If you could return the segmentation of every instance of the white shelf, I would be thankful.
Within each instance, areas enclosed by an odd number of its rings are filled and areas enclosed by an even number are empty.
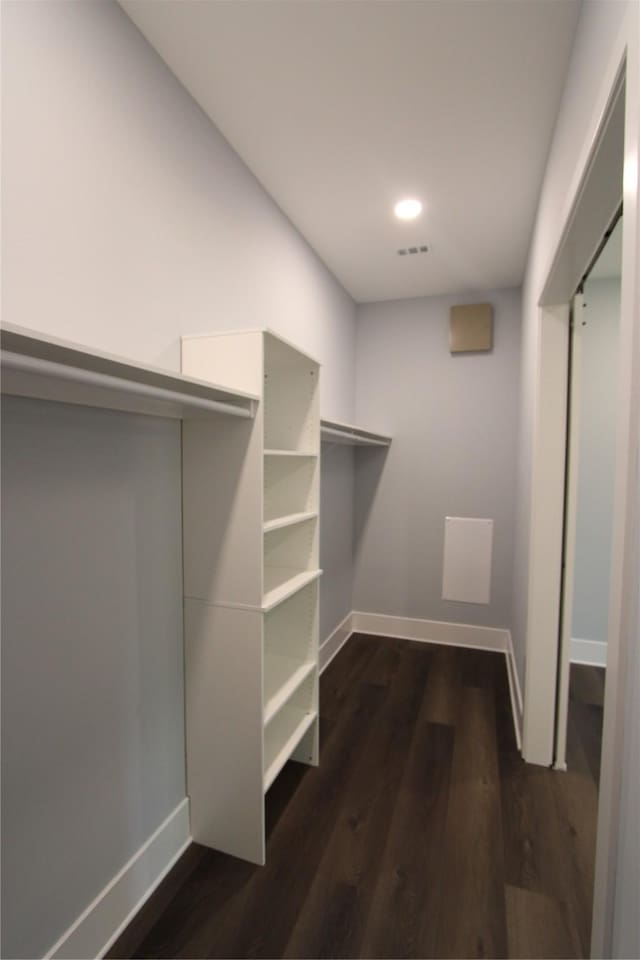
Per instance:
[[[317,452],[309,452],[292,450],[274,449],[264,449],[264,456],[275,457],[288,457],[311,458],[317,457]]]
[[[263,788],[266,793],[293,752],[316,719],[318,712],[284,707],[274,718],[265,732],[264,758],[265,762],[263,784]]]
[[[301,571],[295,568],[264,566],[264,591],[262,609],[266,613],[319,577],[323,571],[319,569]]]
[[[321,436],[322,440],[330,442],[356,446],[372,446],[389,447],[392,441],[391,437],[361,428],[350,424],[322,419],[321,424]]]
[[[258,397],[252,394],[231,390],[155,367],[142,365],[128,359],[89,349],[82,345],[65,341],[6,323],[0,332],[2,375],[2,390],[4,394],[180,419],[206,419],[222,415],[253,418]]]
[[[297,524],[310,520],[317,519],[318,514],[315,512],[300,512],[273,519],[265,523],[263,527],[265,533]]]
[[[293,695],[306,678],[312,673],[316,666],[315,661],[301,662],[290,657],[273,654],[269,654],[265,657],[264,670],[264,725],[268,724]]]

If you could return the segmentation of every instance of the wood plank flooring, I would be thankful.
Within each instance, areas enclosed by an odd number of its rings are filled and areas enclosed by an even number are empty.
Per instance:
[[[359,635],[351,639],[321,677],[321,766],[317,769],[289,763],[267,795],[267,865],[259,868],[193,845],[111,950],[111,957],[296,957],[300,958],[557,957],[588,957],[598,785],[579,737],[572,743],[581,765],[565,774],[527,765],[519,757],[514,738],[503,655]]]
[[[595,783],[599,784],[603,717],[605,674],[604,668],[573,663],[570,668],[568,733],[567,742],[567,764],[569,769],[580,771],[591,775]]]

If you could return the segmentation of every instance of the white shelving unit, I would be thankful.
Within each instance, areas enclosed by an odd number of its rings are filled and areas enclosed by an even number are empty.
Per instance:
[[[321,424],[321,436],[323,441],[356,446],[389,447],[392,441],[391,437],[355,426],[350,424],[322,419]]]
[[[265,861],[264,795],[288,759],[318,764],[318,540],[320,421],[318,407],[319,364],[272,332],[263,330],[182,338],[182,369],[185,374],[260,396],[254,421],[227,424],[190,423],[183,429],[183,467],[187,737],[187,770],[193,840],[258,864]]]

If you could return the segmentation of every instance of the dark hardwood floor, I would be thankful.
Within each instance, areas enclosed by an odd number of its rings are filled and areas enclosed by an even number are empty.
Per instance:
[[[565,774],[523,764],[515,744],[503,655],[355,635],[327,669],[321,679],[321,766],[317,769],[289,763],[269,792],[267,864],[260,868],[193,845],[111,950],[111,957],[296,957],[300,958],[501,957],[588,957],[597,801],[597,787],[584,747],[570,739],[582,763]]]
[[[604,668],[573,663],[570,668],[569,709],[567,739],[567,764],[569,769],[583,772],[591,775],[596,785],[599,783],[603,717],[605,673]]]

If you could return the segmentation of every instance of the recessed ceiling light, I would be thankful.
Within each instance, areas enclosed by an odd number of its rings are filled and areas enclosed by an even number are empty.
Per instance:
[[[418,199],[408,198],[400,201],[395,205],[394,210],[395,215],[400,219],[407,220],[414,219],[422,212],[422,204]]]

